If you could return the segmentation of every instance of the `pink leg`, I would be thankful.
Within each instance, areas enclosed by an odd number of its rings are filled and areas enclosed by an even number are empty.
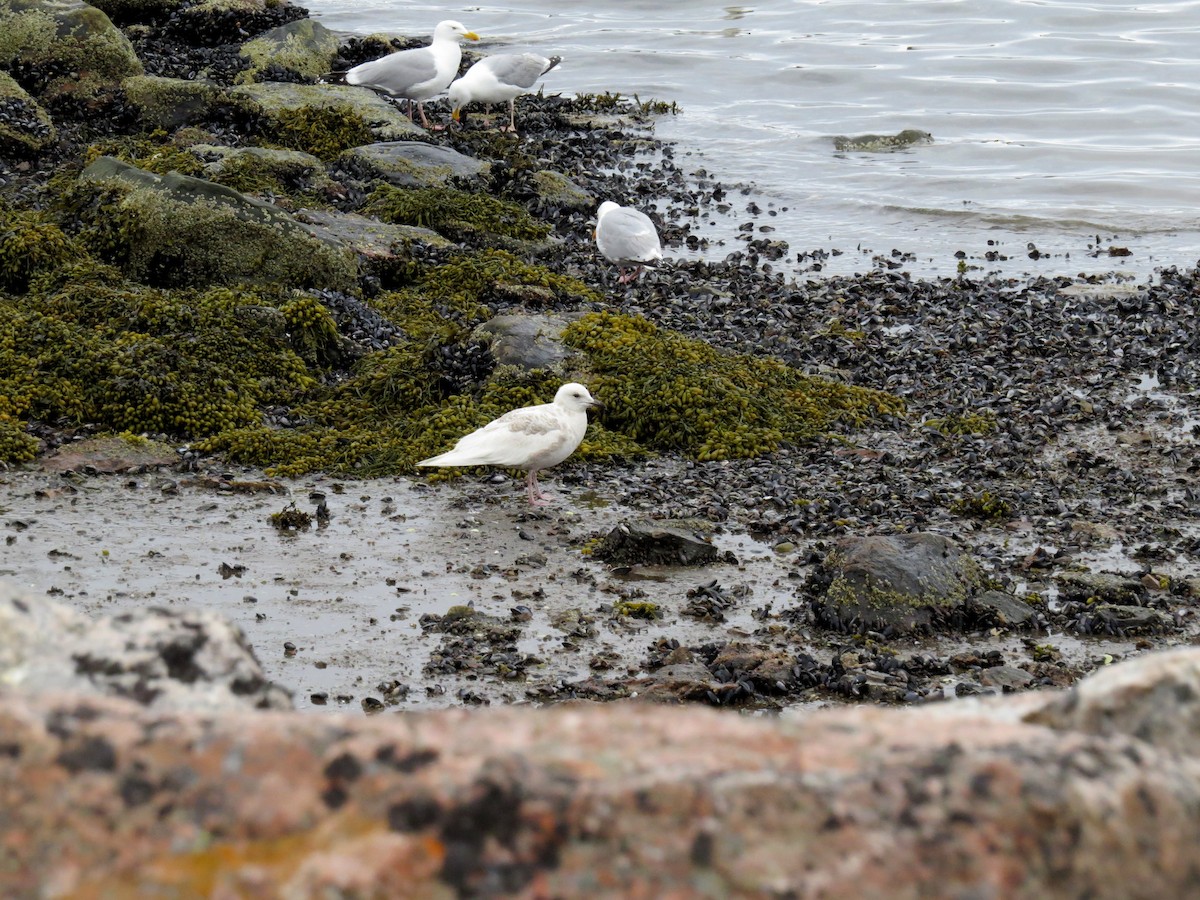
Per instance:
[[[516,133],[515,122],[515,100],[509,100],[510,110],[510,123],[507,130],[513,133]],[[503,131],[506,129],[502,128],[499,130]]]
[[[527,494],[530,505],[537,507],[550,505],[549,497],[541,491],[537,478],[537,474],[536,470],[532,470],[528,473],[527,480]]]

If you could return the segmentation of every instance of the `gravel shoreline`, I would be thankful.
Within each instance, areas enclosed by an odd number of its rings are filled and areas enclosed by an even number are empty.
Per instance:
[[[271,673],[312,705],[419,706],[652,696],[773,711],[842,701],[922,702],[960,695],[1063,685],[1122,656],[1197,639],[1197,468],[1200,272],[1166,267],[1145,284],[1116,275],[1009,278],[912,279],[883,260],[862,276],[819,278],[810,257],[776,238],[751,192],[684,168],[672,147],[653,138],[652,116],[670,113],[669,104],[538,96],[521,99],[522,140],[500,139],[476,116],[461,131],[429,137],[434,145],[491,160],[487,191],[554,225],[549,242],[506,237],[503,246],[587,287],[593,300],[530,284],[486,294],[488,314],[619,311],[731,353],[776,358],[803,373],[900,397],[907,410],[857,425],[833,422],[827,437],[747,458],[704,463],[664,448],[657,456],[569,460],[546,479],[563,503],[544,517],[524,511],[504,474],[434,486],[400,477],[325,491],[338,475],[281,482],[301,506],[314,489],[325,494],[335,518],[324,532],[277,537],[266,518],[284,505],[274,495],[247,498],[168,470],[82,479],[16,467],[6,474],[4,575],[95,613],[110,614],[156,602],[214,604],[243,624]],[[962,543],[982,565],[991,588],[1027,602],[1036,612],[1021,628],[974,620],[915,636],[830,630],[815,617],[824,561],[836,538],[933,531]],[[350,379],[356,360],[395,343],[403,331],[369,305],[419,269],[457,259],[463,248],[430,245],[362,271],[355,290],[312,295],[359,355],[321,370],[328,385]],[[98,112],[61,100],[47,107],[60,118],[60,144],[0,173],[6,199],[24,215],[45,214],[49,179],[100,137],[144,136],[125,92],[115,91]],[[652,210],[674,261],[623,287],[594,251],[591,205],[537,188],[545,171],[563,174],[591,199],[613,198]],[[696,569],[608,567],[590,554],[613,526],[635,518],[699,520],[737,561]],[[380,180],[358,160],[340,154],[296,196],[322,192],[332,212],[360,214]],[[456,341],[439,356],[438,387],[450,397],[481,390],[498,366],[481,344]],[[152,75],[180,72],[179,40],[191,40],[178,15],[135,34]],[[30,418],[21,440],[37,437],[43,454],[121,425],[60,417]],[[163,556],[139,555],[142,540],[176,520],[242,538],[212,538],[198,558],[185,530]],[[698,225],[725,217],[745,246],[718,261],[687,258],[704,249]],[[230,85],[244,68],[228,47],[191,47],[185,57]],[[260,118],[215,118],[205,137],[239,147],[268,129]],[[219,563],[242,565],[276,595],[267,614],[261,598],[217,573]],[[192,470],[259,482],[264,476],[193,451],[183,458]],[[60,264],[36,260],[7,286],[15,298]],[[284,430],[305,424],[290,408],[273,405],[261,417]],[[386,537],[420,545],[375,561]],[[461,326],[462,310],[438,301],[438,316]],[[1155,614],[1096,613],[1102,603]],[[110,545],[131,548],[115,566]],[[453,236],[478,250],[478,233]],[[274,659],[286,640],[297,653]],[[336,640],[321,631],[340,619]],[[320,586],[311,604],[294,600]]]

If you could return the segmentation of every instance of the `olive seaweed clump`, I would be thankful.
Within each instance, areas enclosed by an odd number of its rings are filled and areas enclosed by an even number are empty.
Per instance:
[[[888,394],[806,376],[776,359],[723,352],[703,342],[660,328],[639,317],[604,312],[588,314],[567,328],[563,340],[586,353],[594,373],[593,386],[606,400],[606,423],[651,449],[681,451],[702,461],[752,457],[817,437],[838,420],[857,425],[876,415],[901,413],[903,402]]]

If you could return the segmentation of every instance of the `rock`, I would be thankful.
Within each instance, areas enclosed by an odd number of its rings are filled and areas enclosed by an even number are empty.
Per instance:
[[[633,680],[627,683],[631,691],[636,693],[638,700],[660,703],[677,704],[696,702],[709,702],[715,694],[714,689],[720,688],[706,668],[698,663],[677,663],[664,666],[646,677]]]
[[[478,181],[490,172],[490,164],[462,154],[452,148],[409,140],[401,140],[370,144],[346,151],[344,157],[362,164],[376,176],[400,187],[427,187]]]
[[[855,136],[833,136],[834,149],[841,152],[887,152],[912,146],[933,143],[933,138],[930,133],[915,129],[906,129],[894,135],[867,134]]]
[[[240,54],[251,61],[251,67],[238,74],[238,83],[262,80],[263,73],[271,73],[274,77],[270,80],[279,80],[277,72],[311,81],[330,71],[339,49],[339,41],[334,33],[318,22],[305,18],[282,25],[258,36],[242,45]]]
[[[34,155],[51,146],[57,140],[57,132],[51,119],[45,111],[18,83],[5,73],[0,70],[0,154],[9,154],[20,157]]]
[[[431,230],[415,226],[387,224],[359,214],[305,208],[294,212],[294,218],[308,229],[310,233],[324,242],[339,245],[363,257],[370,266],[412,259],[408,250],[414,243],[443,247],[452,243]]]
[[[1135,605],[1141,602],[1146,594],[1145,586],[1137,579],[1103,573],[1091,573],[1069,572],[1056,576],[1055,581],[1059,589],[1059,600],[1065,602],[1074,600],[1084,602],[1100,600],[1119,605]]]
[[[424,129],[414,124],[390,102],[369,89],[345,85],[305,85],[276,82],[267,82],[237,86],[231,89],[230,96],[246,103],[255,111],[273,120],[282,113],[306,109],[343,108],[361,117],[378,141],[395,141],[426,136]]]
[[[1032,695],[888,709],[865,707],[820,710],[783,721],[637,703],[586,704],[361,717],[238,712],[221,717],[154,713],[112,698],[5,693],[0,704],[0,793],[5,799],[0,895],[70,895],[84,892],[240,896],[692,896],[1110,898],[1191,896],[1200,859],[1200,758],[1199,651],[1139,658],[1093,677],[1055,702]],[[702,674],[683,665],[659,677],[700,686]]]
[[[1104,668],[1080,682],[1069,692],[1054,696],[1047,704],[1026,716],[1026,721],[1065,731],[1078,731],[1105,737],[1116,735],[1133,736],[1158,748],[1186,755],[1195,755],[1200,744],[1200,651],[1189,648],[1151,653],[1133,660]]]
[[[533,173],[530,180],[537,193],[536,206],[541,209],[561,209],[587,211],[592,210],[597,204],[596,197],[565,175],[551,170],[543,170]]]
[[[88,101],[104,88],[116,87],[125,77],[142,74],[143,68],[129,40],[100,9],[78,0],[6,0],[0,7],[0,69],[9,70],[18,64],[31,80],[44,85],[37,98],[44,102],[69,97]]]
[[[1019,691],[1027,687],[1033,680],[1033,676],[1025,670],[1005,665],[1000,665],[983,669],[979,674],[979,682],[986,687],[997,687],[1006,692]]]
[[[168,611],[154,608],[95,621],[54,601],[22,595],[0,582],[0,684],[29,696],[69,690],[81,697],[98,694],[128,698],[156,710],[291,709],[291,699],[284,689],[267,681],[242,631],[216,614],[201,610]]]
[[[101,437],[62,445],[51,454],[39,460],[40,466],[47,471],[54,472],[83,471],[90,473],[108,473],[138,471],[176,465],[181,461],[179,455],[172,446],[143,438]]]
[[[217,86],[201,80],[189,80],[150,75],[139,75],[124,79],[122,86],[130,103],[138,110],[140,120],[145,127],[172,130],[184,125],[204,123],[218,103],[223,102],[224,94]]]
[[[560,316],[508,314],[494,317],[476,327],[472,337],[488,342],[491,353],[499,365],[512,366],[528,370],[542,369],[561,364],[579,356],[578,352],[561,343],[561,335],[569,322]]]
[[[194,144],[188,147],[188,151],[204,161],[206,174],[216,176],[237,164],[252,164],[282,180],[307,180],[324,176],[325,164],[317,157],[305,152],[293,150],[253,147],[231,147],[208,144]]]
[[[818,599],[817,613],[823,620],[844,629],[893,630],[900,633],[931,627],[962,611],[966,600],[979,588],[982,580],[979,565],[951,540],[941,535],[929,533],[911,534],[842,539],[824,562],[824,574],[829,580],[823,597]]]
[[[100,157],[80,174],[81,182],[118,187],[120,194],[107,218],[122,222],[114,237],[122,242],[123,266],[129,276],[156,285],[169,287],[248,282],[343,289],[354,285],[357,264],[349,251],[320,242],[283,210],[212,182],[175,173],[159,176],[110,157]]]
[[[1030,624],[1036,615],[1035,609],[1023,600],[999,591],[994,590],[984,592],[972,598],[971,603],[986,619],[1000,626],[1013,627],[1020,627]]]
[[[696,529],[696,523],[690,520],[661,521],[625,521],[616,526],[593,553],[594,557],[619,565],[645,564],[650,565],[701,565],[716,561],[719,555],[716,547]]]
[[[1097,634],[1128,635],[1166,631],[1174,626],[1174,621],[1168,616],[1156,610],[1144,607],[1101,603],[1087,607],[1080,615],[1075,623],[1075,630],[1085,634]]]

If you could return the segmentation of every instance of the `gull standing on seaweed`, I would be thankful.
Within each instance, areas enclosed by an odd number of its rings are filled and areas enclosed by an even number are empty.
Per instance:
[[[413,104],[416,103],[423,127],[431,128],[423,109],[423,101],[433,97],[445,90],[457,74],[461,59],[461,39],[478,40],[479,36],[457,21],[447,20],[438,23],[434,31],[431,44],[427,47],[397,51],[381,58],[359,64],[344,73],[347,84],[367,87],[394,97],[407,99],[409,118],[413,119]]]
[[[603,408],[603,404],[593,398],[583,384],[567,383],[560,387],[551,403],[519,408],[508,412],[475,431],[459,439],[451,451],[417,462],[416,466],[459,466],[492,465],[527,470],[527,496],[532,506],[546,506],[549,499],[540,489],[536,472],[562,462],[579,446],[587,427],[587,409],[591,407]]]
[[[507,53],[488,56],[474,64],[464,75],[450,86],[448,94],[452,107],[452,119],[459,122],[461,109],[473,101],[489,104],[507,101],[510,109],[510,123],[507,130],[515,133],[515,99],[532,88],[537,80],[563,61],[559,55],[548,58],[532,53]]]
[[[652,220],[641,211],[628,207],[623,207],[612,201],[605,201],[598,209],[594,236],[601,254],[610,261],[616,264],[622,272],[617,282],[625,283],[638,278],[644,265],[651,265],[663,259],[659,236]],[[631,267],[631,271],[623,271]]]

